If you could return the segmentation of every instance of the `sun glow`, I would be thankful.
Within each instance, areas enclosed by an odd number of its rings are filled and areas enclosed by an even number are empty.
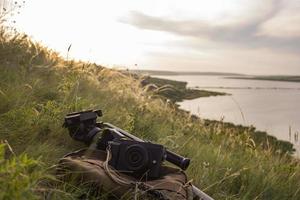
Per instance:
[[[174,39],[170,34],[152,31],[140,30],[129,25],[120,23],[120,20],[133,10],[137,10],[153,16],[168,17],[176,19],[182,19],[201,18],[204,20],[214,20],[224,11],[235,9],[235,4],[230,1],[199,1],[193,0],[184,2],[179,0],[165,1],[160,1],[156,0],[150,1],[133,0],[129,1],[118,1],[114,0],[110,1],[69,1],[54,0],[48,1],[32,0],[27,2],[17,21],[17,27],[37,40],[52,48],[56,49],[64,55],[69,45],[72,44],[70,55],[75,58],[107,64],[117,64],[132,65],[139,62],[143,63],[146,58],[144,56],[147,52],[151,52],[158,49],[168,51],[167,47],[162,47],[163,44]]]

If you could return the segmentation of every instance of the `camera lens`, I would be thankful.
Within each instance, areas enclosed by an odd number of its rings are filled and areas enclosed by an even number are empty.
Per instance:
[[[131,145],[127,147],[125,154],[125,159],[128,165],[129,166],[127,166],[129,170],[138,170],[142,169],[147,165],[148,161],[148,155],[147,151],[142,145],[136,144],[135,145]]]

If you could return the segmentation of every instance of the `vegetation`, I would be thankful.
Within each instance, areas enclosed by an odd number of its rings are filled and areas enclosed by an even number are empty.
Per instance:
[[[68,112],[88,109],[101,108],[104,112],[104,120],[112,123],[140,137],[165,145],[170,149],[192,159],[191,165],[187,171],[189,178],[200,188],[216,199],[300,199],[300,163],[290,155],[290,151],[285,150],[269,141],[268,137],[262,136],[260,141],[256,140],[254,129],[250,128],[231,126],[221,122],[211,122],[197,118],[186,112],[178,110],[175,104],[148,91],[142,86],[143,79],[94,64],[77,61],[67,61],[60,58],[58,54],[33,42],[25,35],[20,34],[12,35],[0,30],[0,139],[2,143],[0,147],[0,198],[8,200],[13,199],[73,199],[89,192],[79,187],[58,182],[52,183],[56,179],[52,176],[55,165],[60,157],[69,152],[79,148],[84,145],[73,141],[62,127],[63,118]]]
[[[159,78],[155,77],[147,76],[141,81],[142,85],[147,91],[160,96],[161,97],[165,97],[165,99],[168,99],[175,103],[175,102],[179,102],[183,100],[188,100],[203,97],[215,96],[220,95],[226,95],[226,93],[217,92],[204,90],[193,89],[187,88],[187,82],[178,81]]]

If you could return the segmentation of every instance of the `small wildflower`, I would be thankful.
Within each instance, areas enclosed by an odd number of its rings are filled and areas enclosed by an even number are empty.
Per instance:
[[[207,168],[210,166],[210,163],[205,161],[204,163],[203,161],[203,165],[206,169]]]

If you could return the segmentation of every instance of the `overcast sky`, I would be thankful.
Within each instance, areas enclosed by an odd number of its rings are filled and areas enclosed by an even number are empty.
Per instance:
[[[72,0],[27,0],[17,19],[17,25],[20,30],[30,35],[36,40],[66,55],[68,46],[72,43],[71,55],[76,58],[108,65],[122,65],[132,68],[136,64],[139,69],[208,71],[234,72],[252,74],[300,74],[300,0],[164,0],[111,0],[107,1],[95,0],[76,1]]]

